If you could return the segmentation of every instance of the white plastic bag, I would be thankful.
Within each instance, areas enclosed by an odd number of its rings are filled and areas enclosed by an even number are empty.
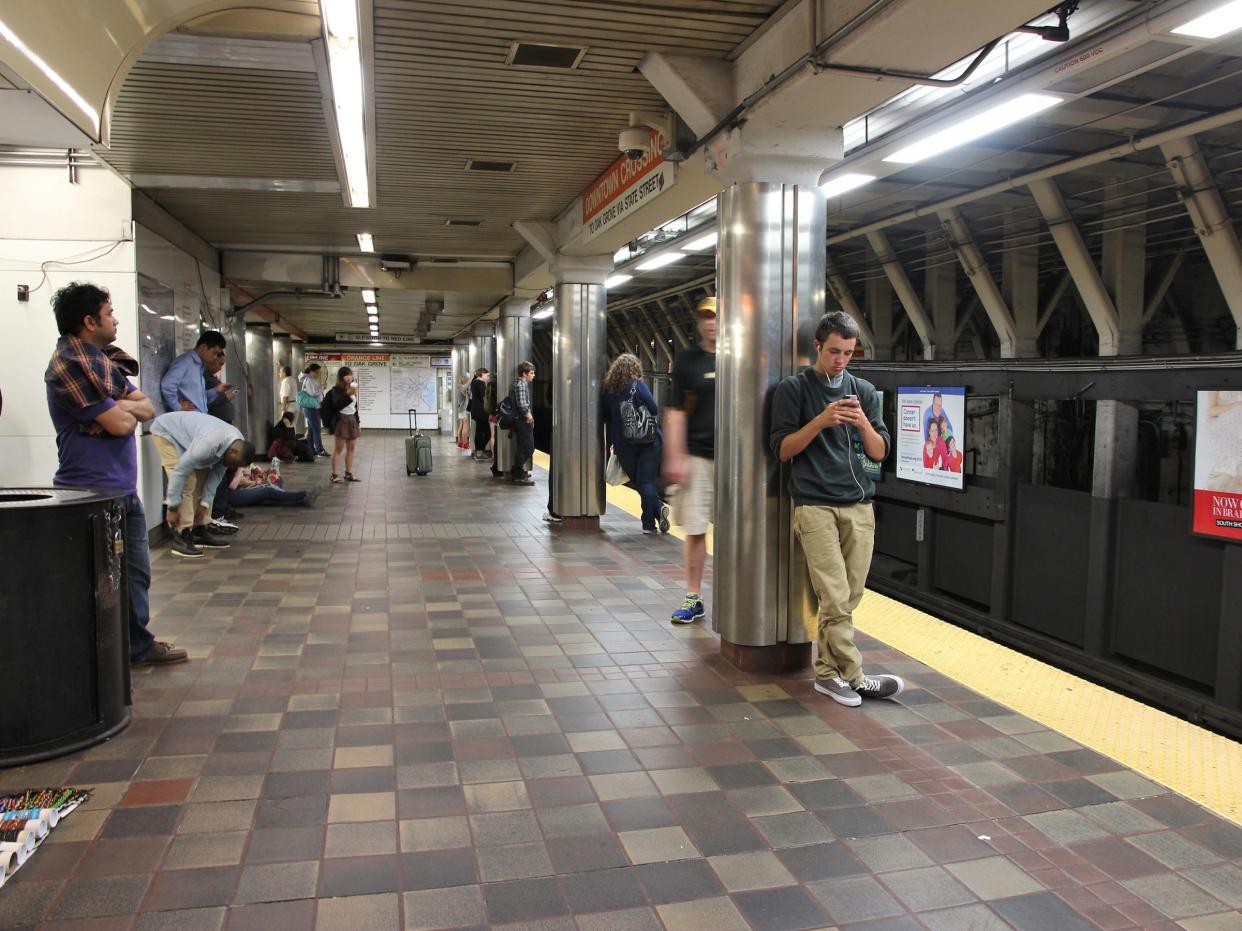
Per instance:
[[[607,484],[615,486],[623,485],[629,482],[629,478],[626,474],[615,452],[610,452],[606,466],[605,477]]]

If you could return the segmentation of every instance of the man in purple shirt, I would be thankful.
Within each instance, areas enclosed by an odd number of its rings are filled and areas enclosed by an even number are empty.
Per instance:
[[[136,428],[154,417],[153,403],[126,377],[138,372],[135,361],[113,345],[118,330],[108,292],[93,285],[72,283],[53,296],[53,308],[61,336],[45,376],[49,412],[57,433],[59,467],[53,481],[55,485],[115,489],[124,493],[126,513],[124,540],[128,586],[128,618],[131,665],[164,665],[187,661],[187,651],[156,641],[148,629],[150,568],[146,519],[137,491]]]

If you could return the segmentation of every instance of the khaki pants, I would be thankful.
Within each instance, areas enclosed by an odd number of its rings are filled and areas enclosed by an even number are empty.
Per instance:
[[[193,472],[187,477],[183,490],[183,494],[178,510],[177,532],[194,526],[194,519],[210,470],[200,469]],[[153,438],[167,479],[171,481],[173,472],[179,461],[181,454],[176,445],[164,437],[155,434]]]
[[[838,676],[852,685],[858,685],[863,677],[860,653],[855,645],[852,615],[863,595],[873,550],[875,523],[873,504],[868,502],[843,506],[797,506],[794,511],[794,529],[804,551],[810,581],[818,602],[818,654],[815,661],[816,678],[824,679]]]

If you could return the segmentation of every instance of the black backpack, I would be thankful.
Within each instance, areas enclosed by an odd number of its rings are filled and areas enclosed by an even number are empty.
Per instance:
[[[340,411],[349,403],[349,397],[334,386],[324,398],[319,409],[322,423],[325,428],[332,432]]]

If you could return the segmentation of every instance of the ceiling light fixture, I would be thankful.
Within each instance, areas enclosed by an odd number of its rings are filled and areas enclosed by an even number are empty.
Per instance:
[[[1173,34],[1209,39],[1214,39],[1238,29],[1242,26],[1242,0],[1234,0],[1171,30]]]
[[[75,88],[72,84],[31,48],[4,22],[0,20],[0,36],[44,74],[91,122],[92,131],[98,135],[100,127],[100,112],[88,102]]]
[[[675,250],[669,251],[656,255],[638,264],[635,268],[640,271],[648,271],[658,269],[686,258],[685,253]]]
[[[376,293],[375,289],[365,288],[361,290],[362,298],[365,304],[376,304]]]
[[[364,252],[375,252],[373,237],[371,233],[358,233],[356,236],[360,250]]]
[[[949,126],[903,148],[884,158],[885,162],[912,164],[970,142],[1043,111],[1060,103],[1062,99],[1048,94],[1029,93],[996,105]]]
[[[863,186],[875,180],[876,176],[862,173],[846,173],[834,177],[819,185],[827,197],[834,197]]]
[[[337,127],[347,179],[350,206],[357,208],[370,207],[366,135],[364,115],[365,93],[359,36],[358,0],[321,0],[320,5],[322,15]]]
[[[681,246],[682,250],[695,251],[699,251],[716,246],[718,239],[718,232],[713,231],[695,239],[692,241]]]
[[[368,314],[368,321],[373,325],[378,325],[379,321],[379,318],[377,314]]]
[[[633,276],[628,274],[619,273],[613,275],[606,279],[605,284],[605,288],[611,288],[619,286],[631,280]]]

